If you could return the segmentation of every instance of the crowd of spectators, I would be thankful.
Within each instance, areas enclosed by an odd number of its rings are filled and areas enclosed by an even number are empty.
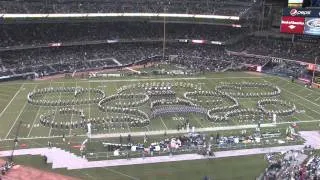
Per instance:
[[[191,69],[195,69],[203,71],[214,71],[233,70],[250,67],[251,66],[262,66],[266,64],[271,59],[265,58],[246,57],[237,55],[233,55],[226,53],[224,47],[218,46],[198,46],[191,52],[186,46],[183,48],[179,48],[178,53],[174,54],[178,56],[170,58],[170,62],[175,64],[179,64],[187,67]]]
[[[103,45],[78,46],[60,47],[55,47],[31,49],[11,51],[5,51],[0,54],[0,58],[2,65],[5,69],[17,74],[21,73],[32,72],[47,74],[54,72],[68,72],[79,71],[92,68],[98,68],[124,64],[128,64],[161,54],[162,50],[160,45],[155,45],[149,44],[145,45],[137,44],[105,44]]]
[[[266,66],[264,68],[264,72],[282,76],[291,76],[295,78],[298,78],[302,76],[307,73],[307,70],[306,65],[304,65],[295,61],[282,61],[280,62],[271,62]]]
[[[302,165],[307,156],[303,151],[290,150],[281,155],[275,156],[277,155],[270,155],[268,154],[266,155],[269,162],[271,162],[270,166],[266,169],[263,175],[260,179],[263,180],[272,180],[281,179],[285,180],[296,179],[306,179],[306,177],[304,173],[304,169]],[[278,158],[275,161],[274,158]]]
[[[197,46],[194,46],[194,48],[190,48],[190,46],[183,46],[179,48],[177,48],[176,52],[169,52],[169,54],[177,55],[175,57],[169,58],[170,63],[182,65],[187,67],[191,69],[205,71],[218,71],[223,69],[227,67],[230,63],[225,61],[227,60],[224,58],[226,55],[223,47],[217,46],[209,46],[201,45]]]
[[[288,59],[309,62],[314,62],[314,58],[319,55],[320,43],[311,43],[293,42],[287,39],[279,39],[260,37],[251,37],[244,40],[229,48],[230,50],[237,51],[245,52],[245,53],[262,55]]]
[[[0,32],[0,47],[21,46],[47,45],[51,43],[80,42],[88,43],[88,41],[119,40],[123,39],[130,40],[135,40],[139,39],[146,40],[162,40],[164,35],[163,30],[163,23],[133,22],[91,22],[89,23],[84,22],[80,23],[53,23],[19,24],[10,24],[2,25]],[[166,23],[166,40],[179,39],[197,39],[213,41],[227,41],[227,40],[245,33],[249,31],[248,28],[235,28],[228,26],[220,26],[204,24],[193,24],[171,23]]]
[[[320,177],[320,159],[319,155],[315,155],[310,158],[306,164],[306,168],[304,169],[305,171],[305,177],[309,179],[319,179]]]
[[[123,43],[105,44],[59,47],[53,47],[3,51],[0,55],[1,68],[0,75],[20,74],[30,72],[34,72],[43,75],[49,75],[63,72],[86,71],[92,69],[108,68],[118,66],[131,64],[157,57],[161,58],[163,54],[162,43],[152,43]],[[239,68],[245,66],[263,66],[271,59],[250,57],[246,57],[228,54],[223,46],[199,44],[179,43],[167,43],[165,50],[165,57],[170,63],[181,65],[193,70],[208,71],[216,71],[216,72]]]
[[[237,15],[250,7],[256,1],[250,0],[243,0],[239,1],[229,0],[225,1],[217,0],[213,1],[203,0],[192,1],[170,0],[142,0],[134,1],[120,0],[116,1],[108,0],[85,0],[81,1],[65,0],[30,1],[26,0],[14,1],[8,0],[0,0],[0,14],[3,13],[161,13],[165,11],[171,13],[205,14]]]

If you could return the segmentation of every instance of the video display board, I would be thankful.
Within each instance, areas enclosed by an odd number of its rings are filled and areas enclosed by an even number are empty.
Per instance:
[[[288,6],[291,7],[296,7],[294,8],[302,7],[303,1],[304,0],[288,0]]]
[[[313,35],[315,35],[320,36],[320,18],[310,18],[309,17],[305,18],[304,34]]]
[[[280,32],[284,33],[297,34],[302,34],[316,36],[320,36],[320,9],[297,8],[286,8],[284,9],[283,10],[283,16],[281,20],[280,31]]]

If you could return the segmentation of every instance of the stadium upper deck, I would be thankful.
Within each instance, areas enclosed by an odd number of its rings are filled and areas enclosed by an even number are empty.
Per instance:
[[[217,0],[213,1],[203,0],[163,0],[139,0],[135,1],[119,0],[116,1],[112,0],[83,0],[79,1],[73,0],[22,0],[18,1],[6,0],[0,0],[0,13],[31,13],[35,14],[40,13],[46,14],[49,13],[161,13],[165,11],[168,13],[193,14],[207,14],[230,15],[239,15],[239,14],[252,6],[255,1],[251,0],[240,0],[236,1],[232,0]]]

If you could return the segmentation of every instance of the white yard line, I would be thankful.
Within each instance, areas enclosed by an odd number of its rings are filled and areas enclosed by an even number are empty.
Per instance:
[[[160,115],[160,119],[166,130],[168,130],[168,129],[161,116]]]
[[[28,102],[27,100],[22,108],[21,108],[19,113],[11,127],[5,137],[5,139],[7,139],[9,135],[16,123],[20,117],[25,108],[28,103]],[[35,90],[38,85],[36,85],[33,90]]]
[[[27,137],[29,137],[33,128],[35,123],[38,118],[37,118],[39,115],[40,110],[42,106],[40,106],[37,112],[34,120],[31,126],[28,134]]]
[[[179,117],[182,117],[180,116],[178,116],[175,112],[174,115],[180,123],[182,125],[185,123],[181,120],[180,119]],[[183,118],[184,118],[184,117],[183,116]]]
[[[284,89],[286,91],[293,95],[295,95],[295,96],[300,98],[306,101],[307,101],[312,104],[316,106],[320,107],[320,105],[313,102],[303,97],[292,92],[288,90]]]
[[[91,118],[91,103],[89,103],[89,112],[88,116],[90,116],[87,118]],[[90,90],[91,84],[89,80],[89,100],[91,100],[91,95]]]
[[[131,132],[128,122],[126,122],[126,123],[128,130],[129,134]]]
[[[4,113],[10,105],[15,98],[19,93],[24,85],[25,84],[22,84],[19,89],[12,98],[7,105],[0,114],[0,119]]]
[[[317,101],[320,99],[320,95],[319,97],[314,100]]]
[[[285,91],[286,91],[291,94],[304,100],[307,101],[312,104],[316,106],[320,107],[320,105],[313,102],[301,96],[290,91],[285,88],[281,88]],[[265,80],[264,81],[271,83],[269,81]]]
[[[70,123],[72,123],[73,118],[74,114],[73,112],[70,119]],[[72,130],[71,126],[70,124],[69,135],[70,136],[71,136]],[[73,100],[77,99],[76,98],[76,96],[74,96]],[[77,80],[76,82],[76,86],[75,86],[77,89]],[[71,106],[73,107],[74,110],[75,105]],[[75,90],[76,90],[76,89],[75,88]],[[90,92],[90,91],[89,90],[89,92]]]
[[[32,125],[27,136],[28,137],[29,137],[31,133],[35,123],[38,118],[40,110],[42,107],[41,105],[38,110]],[[52,81],[50,81],[50,86],[49,84],[50,88],[52,84]],[[45,95],[44,97],[46,97]]]
[[[297,102],[295,103],[299,104],[307,109],[308,109],[314,112],[319,115],[320,115],[320,113],[319,112],[312,109],[302,104],[302,103]],[[314,118],[313,117],[313,119],[314,119]]]
[[[149,134],[150,132],[152,131],[150,131],[148,126],[146,126],[146,128]]]
[[[58,106],[56,106],[55,111],[55,112],[53,119],[53,123],[55,120],[58,108]],[[52,126],[50,126],[50,131],[49,129],[48,137],[51,137]],[[61,99],[61,94],[62,94],[60,91],[59,96],[59,102]],[[65,85],[65,83],[63,82],[58,82],[63,84],[63,88]]]
[[[308,88],[306,88],[302,90],[306,90],[319,94],[320,96],[320,92],[318,91],[313,90]],[[276,77],[284,81],[290,82],[290,80],[288,79],[286,79],[282,77]],[[295,83],[292,83],[292,84],[301,88],[302,86],[299,85]]]

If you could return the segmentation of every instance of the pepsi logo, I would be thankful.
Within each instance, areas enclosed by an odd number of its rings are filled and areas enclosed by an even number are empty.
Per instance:
[[[298,10],[296,9],[291,9],[290,14],[292,16],[296,16],[298,14]]]
[[[292,16],[303,15],[301,16],[311,15],[311,11],[310,10],[308,11],[300,11],[296,9],[291,9],[290,11],[290,15]]]

